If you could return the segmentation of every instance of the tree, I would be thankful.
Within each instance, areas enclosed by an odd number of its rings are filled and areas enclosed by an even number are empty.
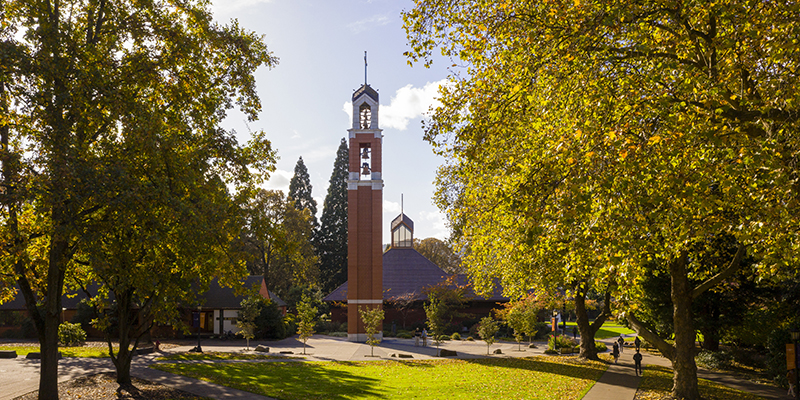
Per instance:
[[[316,217],[317,211],[317,204],[312,195],[312,186],[310,182],[310,177],[307,169],[303,161],[302,156],[298,160],[294,170],[294,175],[290,181],[288,198],[294,202],[294,207],[298,210],[308,210],[311,216],[312,225],[315,230],[318,226],[318,222]]]
[[[15,278],[37,329],[42,354],[39,398],[57,399],[57,333],[65,278],[76,267],[75,258],[91,235],[108,227],[102,221],[107,207],[126,200],[130,190],[117,184],[128,172],[138,177],[169,150],[196,151],[192,165],[202,165],[208,179],[222,181],[233,190],[240,190],[255,178],[254,171],[270,171],[274,162],[263,134],[258,133],[249,149],[239,145],[231,134],[218,126],[235,102],[252,121],[261,107],[255,91],[254,70],[262,65],[274,65],[277,61],[267,50],[261,38],[232,24],[222,26],[213,22],[205,3],[145,4],[93,2],[64,5],[59,1],[37,4],[15,1],[4,3],[1,33],[4,58],[0,84],[2,97],[3,187],[3,276]],[[166,175],[150,176],[167,184],[181,181],[182,166],[169,164]],[[36,311],[43,304],[43,314]]]
[[[517,306],[515,305],[508,309],[504,316],[506,322],[513,330],[514,337],[518,344],[518,351],[521,351],[521,342],[526,332],[526,327],[525,308]]]
[[[437,353],[440,342],[440,338],[445,332],[447,313],[447,307],[443,300],[437,295],[435,293],[428,295],[428,302],[423,305],[426,315],[427,320],[426,324],[430,330],[430,336],[436,345],[437,347]]]
[[[259,189],[245,210],[246,222],[241,234],[239,246],[251,255],[250,262],[251,271],[263,276],[269,288],[282,296],[286,295],[292,285],[317,282],[317,261],[311,242],[313,234],[311,215],[308,210],[299,210],[292,206],[290,200],[286,199],[281,191]]]
[[[329,183],[327,194],[324,201],[319,234],[318,250],[320,275],[324,293],[330,293],[347,280],[347,238],[348,232],[347,227],[348,221],[347,212],[348,151],[347,143],[343,137],[340,143]]]
[[[371,357],[374,357],[374,347],[382,341],[374,336],[380,331],[381,325],[384,319],[384,312],[382,308],[359,308],[359,314],[364,325],[365,331],[368,337],[367,342],[371,349]]]
[[[304,296],[302,301],[297,305],[298,317],[298,333],[304,345],[303,354],[306,354],[306,346],[307,340],[314,334],[315,319],[317,315],[317,308],[312,305],[312,299],[308,297]]]
[[[241,304],[241,309],[238,313],[237,324],[239,331],[246,340],[247,342],[247,348],[249,351],[249,340],[255,337],[255,333],[257,326],[256,321],[261,311],[261,305],[259,299],[252,296],[250,296],[242,300]]]
[[[427,238],[420,241],[415,239],[414,247],[417,251],[444,271],[449,274],[457,274],[465,272],[463,266],[462,268],[460,257],[454,252],[450,243],[441,240],[436,238]]]
[[[618,285],[619,317],[626,317],[635,329],[674,363],[673,398],[698,399],[691,302],[735,272],[747,252],[761,258],[760,272],[785,278],[796,271],[798,216],[798,80],[797,5],[792,2],[648,3],[612,2],[462,2],[455,4],[438,0],[422,0],[404,16],[410,47],[409,60],[430,62],[435,48],[465,73],[454,73],[452,85],[442,90],[441,105],[432,116],[425,134],[439,152],[452,161],[440,170],[438,199],[466,250],[473,277],[505,276],[503,284],[520,285],[517,277],[590,265],[593,287],[604,287],[614,279]],[[649,260],[664,265],[669,270],[675,341],[672,346],[647,330],[636,318],[639,280],[647,273],[639,267]],[[708,279],[693,287],[688,280],[689,250],[697,241],[723,234],[735,236],[738,251],[723,264],[705,266]],[[579,260],[554,267],[549,262],[568,253]]]
[[[490,354],[489,350],[491,345],[495,342],[495,335],[498,331],[499,327],[497,323],[490,315],[481,319],[479,324],[478,333],[482,340],[486,341],[487,347],[487,355]]]

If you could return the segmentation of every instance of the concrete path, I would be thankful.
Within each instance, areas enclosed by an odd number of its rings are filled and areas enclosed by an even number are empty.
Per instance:
[[[370,348],[367,344],[352,343],[343,338],[316,336],[309,339],[303,360],[314,361],[358,361],[382,359],[392,359],[391,354],[411,355],[415,360],[436,358],[437,347],[416,347],[411,339],[386,338],[374,351],[375,357],[370,357]],[[136,357],[132,364],[132,376],[159,383],[195,394],[216,399],[270,399],[266,397],[186,377],[175,375],[149,368],[160,354],[155,353]],[[635,376],[632,358],[634,351],[626,347],[618,364],[612,364],[585,396],[583,400],[633,400],[641,378]],[[38,389],[39,360],[15,359],[0,359],[0,400],[9,400]],[[59,382],[101,372],[114,372],[110,359],[63,358],[59,364]],[[787,399],[785,391],[774,387],[759,385],[727,375],[701,370],[697,373],[700,378],[712,380],[740,390],[751,392],[768,399]],[[457,351],[459,358],[485,358],[487,349],[483,341],[443,342],[440,348]],[[531,349],[522,346],[522,352],[515,343],[499,343],[491,346],[491,352],[499,348],[503,353],[492,357],[523,357],[543,354],[545,345],[538,342],[539,348]],[[270,348],[270,355],[288,351],[294,356],[302,356],[304,344],[295,337],[279,341],[262,343]],[[202,343],[203,351],[244,352],[245,341],[213,341],[207,340]],[[649,365],[671,365],[665,358],[643,353],[645,370]],[[164,354],[185,352],[197,343],[187,340],[183,345],[166,350]],[[254,348],[260,342],[251,340],[250,349]],[[265,360],[244,361],[238,360],[229,362],[264,362]]]
[[[626,347],[620,355],[618,363],[609,365],[608,369],[581,400],[633,400],[641,379],[635,374],[633,356],[635,349],[631,347]],[[698,378],[716,382],[735,389],[751,393],[766,399],[786,400],[791,399],[785,390],[772,386],[762,385],[734,376],[698,368]],[[671,369],[671,362],[666,358],[646,352],[642,352],[643,358],[642,362],[644,370],[653,365],[663,366]],[[601,340],[611,348],[613,339]]]

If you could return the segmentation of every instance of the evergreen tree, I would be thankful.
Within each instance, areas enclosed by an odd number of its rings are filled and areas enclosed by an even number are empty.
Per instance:
[[[348,149],[346,140],[342,138],[337,154],[326,197],[324,201],[319,238],[320,280],[322,284],[324,293],[329,293],[346,281],[347,273],[347,190],[348,168]]]
[[[317,204],[312,195],[312,187],[307,168],[300,156],[294,170],[294,175],[290,181],[289,192],[289,197],[293,203],[295,208],[299,210],[305,209],[309,211],[312,217],[314,228],[318,227],[317,215]]]

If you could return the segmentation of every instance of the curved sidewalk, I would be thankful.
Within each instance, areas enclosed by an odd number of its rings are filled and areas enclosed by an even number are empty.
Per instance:
[[[633,355],[636,349],[627,346],[621,354],[617,364],[610,364],[608,369],[581,400],[633,400],[642,377],[636,375],[634,369]],[[727,374],[706,370],[698,367],[698,378],[715,382],[739,390],[754,394],[766,399],[785,400],[790,398],[784,389],[766,385],[762,385]],[[671,362],[664,357],[651,354],[647,352],[642,352],[643,357],[642,364],[644,370],[653,365],[663,366],[671,369]],[[608,339],[602,341],[611,347],[612,341]]]

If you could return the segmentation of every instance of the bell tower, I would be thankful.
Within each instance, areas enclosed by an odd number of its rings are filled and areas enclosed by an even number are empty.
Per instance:
[[[381,160],[382,131],[378,126],[379,106],[379,94],[366,83],[366,52],[365,55],[365,83],[352,95],[353,116],[352,127],[349,131],[348,219],[348,287],[347,291],[348,341],[364,342],[368,339],[358,311],[363,308],[381,308],[383,301],[382,234],[382,192],[383,186]]]

